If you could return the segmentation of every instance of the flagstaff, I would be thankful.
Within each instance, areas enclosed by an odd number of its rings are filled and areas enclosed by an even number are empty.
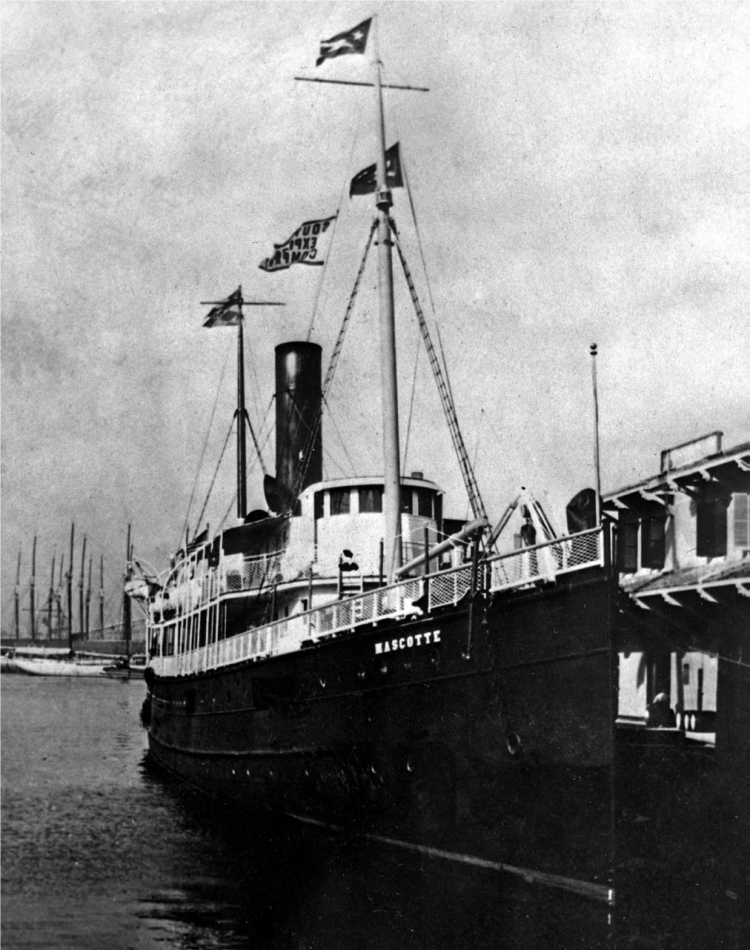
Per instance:
[[[201,305],[214,305],[203,324],[207,328],[222,326],[238,326],[237,371],[237,407],[235,411],[237,423],[237,451],[236,468],[237,490],[237,517],[242,521],[247,513],[246,490],[246,447],[245,424],[250,422],[245,408],[244,363],[243,306],[285,306],[284,302],[248,301],[243,298],[241,284],[236,291],[223,301],[203,301]],[[260,450],[251,427],[251,433],[260,458]]]
[[[401,563],[400,514],[400,457],[395,319],[393,290],[392,245],[389,214],[392,203],[392,196],[387,183],[385,128],[376,20],[373,65],[373,73],[376,99],[377,175],[376,203],[378,210],[379,309],[380,319],[382,404],[384,473],[385,565],[387,582],[391,583]]]

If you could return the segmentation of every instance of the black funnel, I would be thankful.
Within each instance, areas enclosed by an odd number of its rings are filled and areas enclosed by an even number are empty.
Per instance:
[[[321,346],[306,342],[292,342],[276,346],[276,481],[290,493],[296,486],[300,492],[310,484],[322,480],[322,439],[320,426],[313,443],[304,477],[298,486],[297,482],[303,462],[303,455],[311,433],[316,424],[321,403]]]

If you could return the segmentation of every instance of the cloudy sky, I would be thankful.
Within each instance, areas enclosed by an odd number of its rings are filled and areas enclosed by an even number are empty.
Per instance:
[[[590,342],[597,341],[603,490],[607,491],[657,472],[660,450],[719,428],[726,446],[748,439],[748,134],[750,6],[738,3],[210,2],[5,2],[2,12],[2,619],[10,627],[17,552],[27,584],[33,536],[39,535],[38,584],[48,586],[51,556],[66,555],[71,521],[107,570],[108,619],[116,619],[127,523],[132,523],[137,553],[159,567],[200,514],[232,416],[234,330],[202,330],[203,301],[225,296],[241,283],[248,298],[285,301],[285,309],[253,309],[248,320],[248,386],[253,424],[269,435],[274,346],[309,334],[330,355],[373,215],[370,198],[346,198],[349,178],[373,160],[372,93],[364,88],[295,82],[295,76],[367,80],[367,58],[350,55],[314,68],[319,42],[377,12],[386,81],[430,87],[430,93],[392,92],[387,97],[389,143],[401,140],[417,227],[405,191],[397,191],[394,212],[425,308],[439,327],[462,428],[490,516],[497,519],[522,483],[558,506],[593,479]],[[324,421],[326,475],[380,470],[375,268],[369,266]],[[405,468],[422,470],[448,491],[447,513],[465,515],[466,500],[403,281],[397,286],[403,442],[410,433]],[[330,267],[265,274],[256,265],[303,221],[340,210]],[[232,458],[226,456],[202,519],[216,528],[232,505]],[[258,466],[249,478],[250,507],[264,504]],[[264,457],[273,470],[272,433]]]

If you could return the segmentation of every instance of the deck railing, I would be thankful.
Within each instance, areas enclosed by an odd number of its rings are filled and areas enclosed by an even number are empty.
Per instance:
[[[450,605],[456,605],[471,589],[472,565],[465,564],[457,568],[405,580],[393,585],[337,601],[177,655],[153,657],[151,664],[159,676],[185,675],[229,666],[240,662],[297,651],[306,642],[315,642],[352,631],[361,626],[419,616]],[[603,564],[601,529],[592,530],[486,560],[479,566],[478,589],[491,593],[552,581],[559,575]]]
[[[488,559],[487,563],[489,571],[488,590],[492,593],[540,582],[552,582],[559,575],[603,564],[602,530],[596,528],[587,531]]]

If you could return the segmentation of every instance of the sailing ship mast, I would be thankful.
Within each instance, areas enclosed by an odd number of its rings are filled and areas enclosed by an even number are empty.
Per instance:
[[[130,653],[131,629],[131,601],[128,592],[128,584],[132,577],[132,567],[131,525],[128,523],[126,547],[126,567],[123,586],[123,635],[125,642],[126,654],[129,662]]]
[[[101,639],[104,639],[104,563],[103,554],[100,555],[100,579],[99,602],[99,626]]]
[[[74,554],[74,523],[72,523],[71,528],[69,565],[67,573],[67,595],[68,617],[68,644],[71,651],[73,650],[73,616],[72,593]]]
[[[55,574],[55,556],[53,553],[52,561],[50,586],[48,598],[47,625],[48,628],[47,633],[48,638],[52,638],[53,626],[52,618],[53,610],[53,606],[55,598],[54,582]]]
[[[59,638],[61,634],[62,622],[62,597],[64,573],[64,552],[60,558],[58,587],[56,593],[56,637]]]
[[[86,545],[86,537],[84,534],[81,559],[81,568],[79,580],[79,632],[83,635],[85,627],[84,604],[84,589],[85,567]]]
[[[34,536],[32,552],[32,563],[30,589],[30,631],[31,641],[35,640],[36,635],[35,600],[35,590],[36,582],[35,578],[36,562],[36,556],[37,536]]]
[[[85,606],[85,629],[87,640],[90,633],[90,606],[92,587],[92,564],[93,558],[91,555],[89,559],[88,582],[86,591]]]
[[[20,586],[21,564],[21,549],[19,549],[17,568],[15,591],[14,590],[15,624],[15,639],[20,640]]]

